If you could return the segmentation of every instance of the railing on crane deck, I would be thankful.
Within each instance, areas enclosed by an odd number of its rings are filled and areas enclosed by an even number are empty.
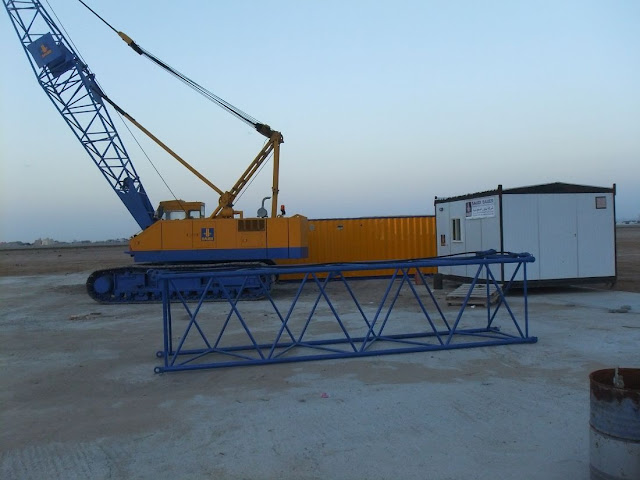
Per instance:
[[[529,335],[529,320],[527,294],[527,264],[536,260],[529,254],[498,253],[490,251],[465,256],[396,261],[319,265],[281,266],[179,274],[160,274],[163,290],[163,349],[156,354],[164,363],[154,369],[156,373],[173,371],[392,354],[536,342],[537,338]],[[226,302],[204,303],[204,296],[195,300],[169,294],[171,282],[196,275],[208,290],[224,277],[237,277],[259,281],[264,287],[264,298],[257,301],[239,301],[243,288],[230,291],[221,283]],[[442,306],[443,294],[431,288],[421,269],[439,266],[478,266],[460,307]],[[390,268],[395,272],[390,278],[364,281],[345,277],[344,272]],[[279,285],[270,292],[266,278],[286,273],[304,273],[300,282]],[[467,309],[471,296],[479,283],[486,292],[485,308]],[[516,264],[510,281],[502,286],[493,274],[504,264]],[[519,295],[508,294],[517,278]]]

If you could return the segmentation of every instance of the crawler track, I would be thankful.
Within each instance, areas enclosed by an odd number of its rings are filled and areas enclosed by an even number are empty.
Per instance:
[[[129,266],[99,270],[92,273],[87,279],[86,286],[88,294],[99,303],[110,304],[153,303],[162,301],[162,291],[158,278],[159,274],[167,272],[174,273],[187,273],[195,271],[200,271],[250,269],[254,267],[264,267],[265,263],[244,263],[238,264],[176,265],[165,266],[161,265]],[[190,278],[177,280],[171,284],[171,297],[177,300],[180,296],[186,299],[200,299],[206,288],[205,300],[210,301],[226,300],[225,292],[232,298],[236,298],[241,290],[241,300],[253,300],[261,298],[271,289],[274,279],[270,277],[235,276],[222,278],[208,285],[199,278]]]

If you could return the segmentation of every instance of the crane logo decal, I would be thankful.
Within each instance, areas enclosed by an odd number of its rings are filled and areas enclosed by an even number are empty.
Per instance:
[[[41,54],[41,58],[44,58],[52,53],[52,50],[45,45],[46,44],[41,44],[40,46]]]
[[[201,228],[201,241],[214,241],[214,228],[210,227],[211,228]]]

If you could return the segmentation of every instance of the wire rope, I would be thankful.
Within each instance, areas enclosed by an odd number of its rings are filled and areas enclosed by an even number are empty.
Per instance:
[[[258,170],[252,177],[249,182],[245,187],[235,199],[235,202],[238,202],[244,194],[249,188],[253,182],[260,174],[263,169],[269,161],[273,156],[273,152],[271,152],[267,158],[263,163]]]
[[[104,23],[112,30],[116,33],[118,33],[118,31],[103,18],[82,0],[77,0],[99,19]]]
[[[162,181],[173,197],[177,201],[180,203],[180,201],[175,194],[163,176],[160,172],[144,149],[141,144],[128,125],[124,120],[121,114],[116,111],[121,121],[144,155],[147,159],[149,163]]]
[[[69,43],[73,46],[75,52],[82,62],[86,65],[86,62],[83,57],[78,48],[74,42],[58,16],[48,0],[45,0],[49,9],[53,14],[58,24],[66,36],[65,38],[68,39]]]
[[[77,0],[87,9],[108,27],[126,41],[132,49],[168,72],[183,83],[191,88],[195,91],[244,122],[253,127],[260,133],[270,138],[273,132],[269,126],[262,123],[250,115],[221,98],[205,88],[184,74],[169,65],[150,52],[141,47],[120,32],[82,0]],[[174,193],[164,178],[149,157],[118,111],[121,120],[138,146],[169,191],[174,198],[179,201]],[[246,186],[250,186],[271,158],[273,154],[272,152]],[[247,189],[244,189],[235,200],[239,200]]]
[[[126,40],[130,47],[134,50],[173,75],[185,84],[208,99],[246,123],[252,126],[258,131],[269,138],[271,134],[271,128],[266,129],[266,125],[246,113],[205,88],[190,78],[169,65],[150,52],[136,44],[133,40],[129,39],[131,43]],[[108,22],[82,0],[77,0],[106,25],[124,39],[118,30]]]
[[[133,132],[124,120],[121,114],[116,111],[121,121],[151,166],[174,199],[179,203],[181,203],[172,189],[143,147]],[[50,10],[70,43],[81,60],[86,66],[86,62],[82,56],[79,49],[76,45],[48,0],[45,0]],[[115,29],[84,2],[81,0],[77,0],[81,3],[102,21],[110,28],[117,33]],[[93,80],[100,86],[96,78]]]

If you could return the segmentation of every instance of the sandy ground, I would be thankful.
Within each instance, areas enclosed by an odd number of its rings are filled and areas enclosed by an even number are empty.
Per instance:
[[[162,340],[162,310],[160,305],[98,305],[83,292],[86,275],[97,266],[122,264],[122,247],[106,247],[95,250],[51,249],[46,252],[1,252],[0,307],[0,478],[105,479],[155,478],[285,479],[575,479],[588,478],[589,372],[615,366],[640,367],[640,293],[582,288],[547,290],[530,294],[531,331],[539,343],[473,349],[164,374],[153,374]],[[638,286],[637,239],[628,231],[618,235],[620,285]],[[365,280],[359,287],[373,295],[379,283]],[[624,305],[631,308],[625,313],[613,313]],[[257,312],[261,302],[251,302]]]
[[[620,226],[616,230],[617,266],[618,278],[616,284],[615,289],[625,291],[640,292],[640,226]]]

